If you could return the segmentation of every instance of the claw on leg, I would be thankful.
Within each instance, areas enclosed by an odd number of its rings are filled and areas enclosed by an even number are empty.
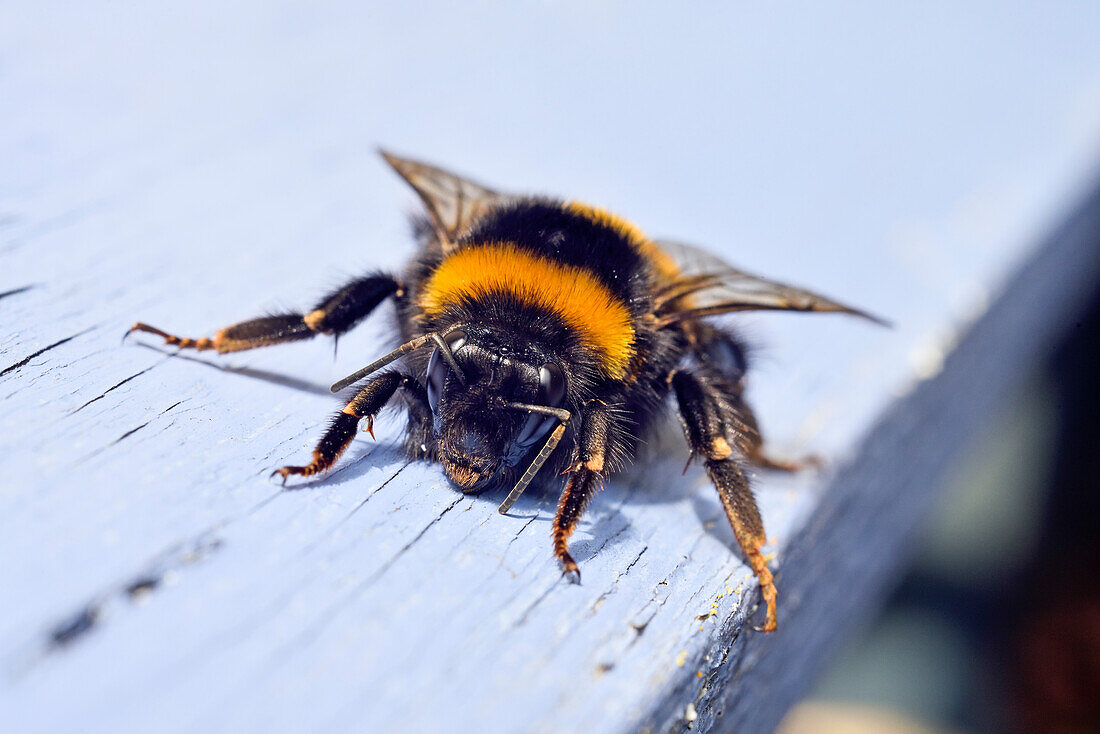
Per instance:
[[[562,574],[569,582],[580,585],[581,581],[581,574],[578,566],[566,549],[559,553],[559,557],[562,567]]]
[[[561,563],[563,574],[575,583],[580,583],[580,572],[577,564],[568,551],[568,539],[572,534],[591,496],[598,490],[600,483],[600,475],[583,466],[573,473],[562,492],[557,513],[553,525],[552,533],[554,553]]]
[[[773,632],[777,627],[777,617],[776,606],[777,592],[771,572],[768,568],[765,559],[758,548],[746,553],[748,562],[759,580],[762,596],[766,605],[766,613],[764,626],[756,628],[760,632]]]
[[[287,479],[292,475],[308,477],[318,474],[328,468],[316,460],[307,466],[283,466],[273,471],[270,476],[278,475],[282,477],[281,486],[286,486]]]
[[[126,337],[136,331],[148,333],[162,337],[166,344],[176,346],[182,349],[189,348],[201,351],[217,349],[220,333],[213,339],[204,337],[196,340],[190,338],[175,336],[155,327],[138,321],[128,330]]]
[[[760,447],[756,446],[747,453],[746,458],[753,465],[761,468],[791,473],[796,473],[808,469],[821,469],[824,465],[824,461],[820,456],[813,454],[807,455],[799,459],[784,459],[776,458],[768,454]]]

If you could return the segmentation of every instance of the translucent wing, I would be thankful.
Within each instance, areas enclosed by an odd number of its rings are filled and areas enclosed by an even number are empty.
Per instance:
[[[807,290],[754,275],[733,267],[714,255],[698,248],[677,242],[657,241],[655,245],[680,267],[680,276],[666,285],[659,291],[655,313],[662,325],[702,317],[739,311],[758,310],[782,310],[812,312],[837,312],[855,315],[882,325],[888,325],[882,319]]]
[[[511,198],[456,175],[428,164],[397,157],[383,150],[381,154],[385,159],[414,189],[423,203],[444,251],[449,250],[452,244],[473,221],[494,206]]]

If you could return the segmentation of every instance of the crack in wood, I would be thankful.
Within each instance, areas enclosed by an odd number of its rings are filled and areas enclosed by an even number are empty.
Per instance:
[[[91,460],[105,451],[123,441],[149,425],[184,402],[186,402],[186,398],[175,403],[140,425],[127,431],[111,442],[95,450],[83,458],[75,462],[75,465],[79,465]]]
[[[70,341],[94,329],[96,327],[89,327],[89,328],[55,342],[29,355],[23,359],[7,367],[0,371],[0,377],[1,377],[24,366],[37,357]]]
[[[528,527],[538,519],[540,513],[536,512],[518,529],[506,545],[501,553],[498,567],[507,570],[515,578],[517,573],[505,568],[504,562],[510,549]]]
[[[340,522],[345,522],[358,512],[364,506],[381,490],[389,484],[412,464],[414,460],[410,459],[401,464],[393,474],[373,489],[358,503],[354,506]],[[371,457],[379,448],[376,446],[366,453],[331,474],[330,476],[336,476],[341,471],[347,470]]]
[[[462,538],[452,545],[450,551],[447,555],[448,557],[466,545],[473,534],[482,528],[493,519],[493,514],[488,514],[479,522],[470,526]],[[467,507],[467,511],[474,506],[473,502]]]
[[[383,577],[394,564],[426,535],[430,529],[434,526],[466,497],[460,495],[443,509],[415,535],[368,577],[356,585],[346,594],[325,609],[316,621],[290,640],[275,653],[275,657],[284,657],[293,649],[311,642],[327,624],[329,620]]]
[[[523,612],[517,620],[512,626],[513,630],[525,625],[533,610],[543,602],[549,595],[562,581],[566,577],[564,573],[559,574],[557,579],[545,589]]]
[[[173,404],[153,418],[138,426],[127,431],[102,449],[100,450],[116,445],[122,441],[148,425],[161,416],[162,416],[184,402],[184,399]]]
[[[526,607],[520,616],[512,625],[513,629],[523,626],[533,611],[537,607],[548,597],[550,593],[566,575],[563,571],[552,585],[548,587],[530,604]],[[612,540],[619,536],[629,526],[624,526],[617,532],[605,540],[588,558],[592,558],[597,554]],[[509,604],[522,593],[523,589],[520,589],[508,599]]]
[[[248,633],[255,631],[263,621],[269,620],[285,609],[299,592],[298,586],[292,586],[290,591],[281,595],[265,606],[263,611],[253,616],[239,625],[226,632],[220,641],[212,646],[209,650],[220,650],[224,645],[242,638]],[[280,489],[278,492],[258,503],[250,510],[234,520],[246,518],[268,504],[277,497],[287,494],[287,489]],[[372,495],[395,478],[396,473],[369,493]],[[316,547],[320,540],[311,543],[302,550],[303,554]],[[413,462],[408,461],[398,472],[402,471]],[[220,523],[219,528],[229,523]]]
[[[623,498],[604,516],[597,520],[590,528],[590,532],[596,533],[598,529],[609,523],[611,519],[621,518],[621,509],[627,501],[627,497],[624,493]],[[590,560],[600,553],[609,543],[617,538],[631,526],[625,520],[621,527],[614,533],[609,536],[605,534],[603,542],[586,556],[584,560]],[[531,611],[547,596],[548,591],[545,592],[523,612],[519,620],[513,624],[514,628],[522,625]],[[510,605],[524,590],[519,589],[507,599],[505,606]],[[537,517],[537,513],[519,532],[521,533]],[[509,547],[518,537],[518,533],[509,544]],[[529,563],[523,570],[530,567]],[[557,582],[549,588],[556,586]],[[512,575],[518,576],[519,572]]]
[[[0,292],[0,299],[23,293],[37,287],[35,284],[28,285],[8,290],[9,291]]]
[[[699,543],[707,536],[705,531],[696,538],[689,550],[663,578],[654,585],[651,597],[634,612],[629,616],[633,620],[629,624],[637,634],[634,641],[643,634],[649,625],[664,606],[671,592],[671,579],[685,564],[690,563],[693,554]],[[649,609],[653,611],[643,618],[642,617]]]
[[[464,499],[464,496],[459,496],[445,508],[392,556],[373,574],[354,590],[353,596],[357,595],[368,588],[381,578],[403,555],[425,536],[427,532]]]
[[[138,377],[142,376],[163,363],[164,359],[138,372],[125,378],[114,385],[108,388],[96,397],[89,400],[83,404],[69,412],[70,416],[79,412],[93,403],[104,398],[108,394]]]
[[[91,631],[98,622],[102,616],[102,604],[98,602],[90,602],[75,614],[54,626],[49,635],[49,648],[55,648],[67,646]]]
[[[17,676],[26,672],[44,657],[72,645],[100,627],[107,616],[107,609],[113,603],[124,600],[134,604],[142,603],[173,574],[183,568],[207,559],[223,546],[220,538],[207,534],[189,542],[178,544],[160,554],[160,558],[126,580],[94,595],[74,613],[64,617],[49,627],[44,645],[34,657],[17,672]]]
[[[638,562],[648,549],[649,545],[645,545],[627,566],[616,577],[611,584],[593,603],[589,612],[589,616],[594,615],[602,604],[613,594],[622,578],[629,574],[631,570]]]
[[[302,553],[307,553],[312,551],[321,543],[324,538],[330,537],[343,525],[347,522],[379,492],[388,485],[414,462],[410,460],[401,466],[390,476],[367,493],[365,497],[361,500],[340,520],[328,528],[324,536],[313,540],[302,548]],[[297,488],[284,488],[280,490],[280,494],[297,491]]]

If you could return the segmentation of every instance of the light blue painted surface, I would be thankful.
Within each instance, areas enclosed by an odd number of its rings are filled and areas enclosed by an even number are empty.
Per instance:
[[[956,326],[972,317],[1085,175],[1100,133],[1100,12],[1095,7],[901,11],[801,10],[770,16],[718,9],[687,16],[647,5],[438,8],[431,12],[280,6],[159,10],[91,6],[75,11],[28,3],[3,9],[0,38],[0,290],[36,286],[0,300],[2,369],[71,336],[0,378],[0,713],[14,730],[441,730],[625,730],[684,672],[718,663],[699,659],[723,622],[755,606],[755,584],[735,553],[716,500],[696,470],[681,478],[682,445],[602,492],[573,541],[585,584],[562,584],[548,544],[553,495],[526,495],[511,518],[495,514],[495,497],[463,498],[429,465],[408,465],[396,455],[397,420],[380,421],[378,445],[363,436],[330,479],[284,494],[264,479],[271,468],[305,458],[334,403],[323,387],[381,353],[387,310],[342,342],[337,357],[323,341],[226,357],[176,358],[118,337],[136,319],[197,336],[275,306],[303,307],[346,274],[402,263],[412,250],[403,216],[414,200],[372,152],[380,144],[461,170],[492,185],[590,199],[630,216],[651,233],[699,242],[752,270],[811,286],[895,320],[890,333],[834,317],[760,316],[742,320],[764,348],[750,394],[779,453],[814,451],[842,463],[876,415],[934,365]],[[823,478],[759,476],[758,494],[782,570],[784,545],[814,512]],[[47,649],[47,633],[91,603],[103,610],[93,630],[62,649]],[[148,577],[163,582],[131,598],[125,587]],[[821,632],[782,628],[780,636]]]

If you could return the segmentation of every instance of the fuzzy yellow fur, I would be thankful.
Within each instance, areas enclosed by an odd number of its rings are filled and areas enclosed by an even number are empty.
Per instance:
[[[633,352],[635,337],[630,314],[625,305],[588,271],[541,258],[507,243],[493,243],[465,247],[446,257],[427,281],[420,295],[420,306],[430,315],[439,314],[449,305],[464,301],[487,300],[499,294],[511,295],[522,303],[546,309],[557,314],[598,355],[600,371],[612,378],[624,378]]]

